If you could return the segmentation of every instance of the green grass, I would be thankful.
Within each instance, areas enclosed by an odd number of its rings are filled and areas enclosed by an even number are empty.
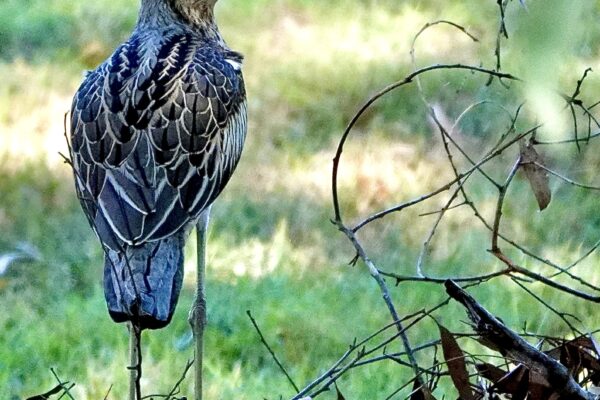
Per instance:
[[[229,44],[246,55],[245,71],[250,103],[250,131],[244,155],[237,172],[213,210],[208,252],[208,314],[206,374],[208,399],[275,399],[293,392],[261,344],[245,312],[250,309],[279,356],[300,387],[316,377],[340,357],[355,338],[365,337],[390,321],[377,287],[361,264],[348,266],[355,252],[331,223],[330,167],[337,140],[350,118],[367,97],[391,82],[403,78],[412,68],[409,52],[413,35],[428,21],[443,18],[462,23],[481,39],[476,45],[456,30],[442,25],[425,33],[417,44],[417,65],[439,62],[467,62],[494,66],[496,6],[493,2],[475,9],[466,2],[409,1],[221,0],[217,14]],[[111,399],[122,399],[127,390],[127,331],[113,323],[106,312],[101,286],[102,253],[77,204],[68,168],[57,153],[64,150],[62,119],[83,72],[104,59],[135,23],[135,1],[4,0],[0,16],[0,256],[25,246],[35,249],[35,259],[16,262],[0,280],[0,302],[6,312],[0,314],[0,398],[15,400],[43,392],[56,385],[49,368],[54,367],[62,379],[78,383],[72,394],[79,400],[102,399],[113,384]],[[430,125],[415,85],[390,94],[361,118],[345,151],[340,178],[340,200],[345,218],[352,222],[384,207],[411,199],[436,187],[451,177],[437,133]],[[548,210],[539,214],[527,182],[519,175],[511,189],[503,230],[526,244],[528,248],[567,265],[598,240],[600,229],[595,192],[582,191],[551,178],[554,199]],[[435,72],[423,81],[424,93],[454,120],[473,101],[494,100],[468,114],[459,126],[458,138],[474,156],[491,145],[490,133],[506,128],[510,121],[498,102],[513,112],[522,100],[520,87],[484,86],[486,78],[469,74]],[[464,207],[452,211],[439,229],[424,270],[434,276],[468,276],[501,268],[489,252],[489,233],[477,224],[471,212]],[[194,244],[189,245],[185,285],[176,316],[168,329],[144,334],[144,393],[168,392],[193,354],[186,315],[193,295]],[[444,204],[441,198],[376,223],[359,233],[374,262],[382,269],[410,275],[435,216],[419,216]],[[505,278],[471,290],[476,297],[512,327],[558,335],[569,331],[554,315]],[[593,23],[600,11],[592,6],[581,11],[581,28],[561,41],[561,67],[553,69],[552,77],[569,94],[585,66],[598,64],[600,30]],[[385,398],[410,378],[410,372],[390,361],[355,370],[338,383],[348,399]],[[551,165],[577,180],[597,183],[598,150],[593,142],[580,153],[573,147],[542,148]],[[511,38],[505,45],[505,63],[511,71],[527,73],[530,22],[515,1],[508,21]],[[445,297],[442,286],[403,283],[391,293],[402,315],[433,305]],[[578,313],[586,330],[597,328],[594,307],[534,284],[533,289],[553,306]],[[488,220],[492,217],[496,189],[479,177],[467,185]],[[453,303],[433,316],[454,331],[466,331],[464,311]],[[413,343],[424,343],[438,336],[430,319],[409,333]],[[598,253],[594,253],[576,271],[595,284]],[[513,161],[514,151],[489,170],[496,178],[505,176]],[[588,101],[596,100],[600,81],[592,74],[581,96]],[[513,251],[513,259],[537,271],[550,272]],[[535,107],[529,107],[519,129],[536,120]],[[183,395],[192,396],[190,378],[183,383]],[[419,355],[424,365],[431,362],[432,354]],[[335,399],[333,391],[319,398]]]

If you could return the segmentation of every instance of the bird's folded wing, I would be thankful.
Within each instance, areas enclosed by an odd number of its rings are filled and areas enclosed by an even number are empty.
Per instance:
[[[71,123],[73,159],[79,196],[90,221],[100,238],[108,247],[117,250],[125,244],[134,245],[167,237],[194,220],[216,198],[227,182],[239,159],[246,131],[246,106],[243,79],[237,63],[242,59],[235,53],[224,52],[202,44],[197,39],[185,34],[171,34],[150,50],[142,38],[134,36],[117,50],[109,60],[87,76],[73,101]]]

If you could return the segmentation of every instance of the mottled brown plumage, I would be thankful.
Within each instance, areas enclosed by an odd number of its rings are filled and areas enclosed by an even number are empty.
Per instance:
[[[214,24],[211,0],[143,0],[137,25],[130,38],[116,49],[112,56],[95,70],[88,73],[73,100],[71,119],[71,139],[77,190],[85,213],[106,250],[105,292],[110,313],[116,321],[139,320],[143,327],[156,328],[166,325],[171,320],[181,285],[184,241],[189,229],[212,203],[227,183],[239,160],[246,132],[246,100],[241,68],[242,57],[227,47]]]

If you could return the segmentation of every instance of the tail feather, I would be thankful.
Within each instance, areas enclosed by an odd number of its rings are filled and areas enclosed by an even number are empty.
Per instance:
[[[104,280],[105,295],[110,315],[115,322],[133,321],[138,323],[142,329],[158,329],[167,325],[170,321],[175,310],[182,284],[183,276],[183,251],[185,239],[183,232],[155,242],[151,242],[138,246],[129,246],[124,249],[124,253],[109,250],[105,257]]]

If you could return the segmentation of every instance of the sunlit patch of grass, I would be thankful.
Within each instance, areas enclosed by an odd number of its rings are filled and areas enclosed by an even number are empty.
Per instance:
[[[0,73],[3,77],[3,83],[0,87],[0,161],[4,169],[17,169],[34,160],[55,165],[63,161],[58,152],[68,153],[64,134],[64,115],[70,108],[72,92],[76,87],[78,68],[71,66],[60,66],[51,64],[31,65],[20,60],[9,63],[0,63]]]

